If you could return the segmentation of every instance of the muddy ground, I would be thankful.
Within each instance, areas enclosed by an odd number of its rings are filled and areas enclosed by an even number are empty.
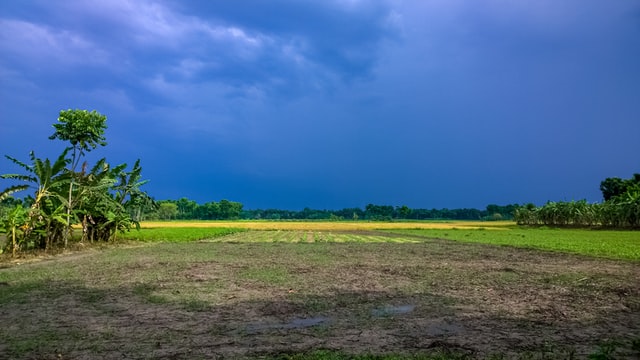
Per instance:
[[[640,264],[555,253],[436,240],[413,243],[323,243],[299,244],[284,243],[254,244],[241,241],[251,237],[251,232],[240,234],[230,242],[207,241],[185,244],[158,244],[140,248],[104,250],[56,257],[51,260],[10,266],[0,269],[0,340],[0,358],[55,359],[180,359],[266,357],[278,354],[330,349],[352,354],[373,353],[411,354],[441,352],[480,358],[570,357],[584,358],[615,343],[615,355],[624,359],[638,356],[637,343],[640,339]],[[390,236],[382,233],[348,233],[352,236]]]

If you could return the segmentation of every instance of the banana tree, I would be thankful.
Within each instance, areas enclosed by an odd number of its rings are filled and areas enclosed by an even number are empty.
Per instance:
[[[109,164],[102,158],[95,165],[88,173],[82,172],[77,178],[78,184],[76,194],[73,198],[74,202],[67,207],[74,208],[73,215],[79,219],[82,225],[82,241],[89,239],[93,240],[94,231],[90,231],[104,218],[105,209],[105,205],[114,202],[113,197],[110,190],[116,182]],[[120,166],[115,169],[121,169],[125,166]]]
[[[115,199],[127,209],[131,216],[131,223],[138,228],[143,208],[152,209],[158,208],[153,199],[145,192],[139,188],[148,182],[148,180],[141,180],[141,173],[142,169],[140,165],[140,158],[135,162],[131,171],[127,172],[122,171],[119,175],[119,183],[114,187],[115,193]]]
[[[148,182],[140,180],[141,169],[139,159],[130,172],[125,171],[126,163],[112,168],[106,163],[105,159],[101,159],[88,174],[78,177],[79,188],[78,193],[75,197],[80,200],[74,207],[82,219],[83,229],[83,239],[103,241],[115,240],[118,232],[129,230],[133,225],[139,226],[138,222],[134,220],[127,210],[127,206],[147,195],[138,188]]]
[[[20,241],[18,241],[18,234],[23,235],[27,223],[28,211],[20,204],[15,206],[12,210],[8,212],[6,216],[1,219],[0,224],[0,231],[6,234],[12,241],[6,245],[10,247],[12,252],[12,256],[15,257],[16,251],[18,250]]]
[[[618,215],[621,226],[630,227],[640,227],[640,186],[636,185],[630,188],[627,192],[614,198],[611,200],[618,208]]]
[[[85,209],[86,213],[86,222],[82,225],[85,229],[85,237],[91,241],[105,241],[114,240],[118,231],[124,231],[130,228],[132,222],[131,217],[126,211],[123,206],[116,201],[109,193],[103,196],[93,197],[89,203],[89,206]]]
[[[31,166],[10,156],[4,156],[11,161],[26,170],[27,174],[9,174],[1,175],[0,178],[16,180],[31,183],[31,185],[25,184],[16,186],[21,190],[25,190],[31,187],[35,188],[34,206],[39,206],[42,200],[51,196],[54,192],[59,191],[61,186],[68,183],[69,179],[64,169],[70,161],[67,157],[70,148],[66,148],[59,156],[53,164],[52,164],[48,158],[44,160],[36,157],[32,150],[30,153]]]
[[[58,239],[52,234],[60,232],[60,225],[57,217],[63,196],[65,187],[69,182],[69,174],[65,169],[69,161],[67,154],[70,149],[66,148],[53,163],[48,159],[41,159],[36,157],[34,151],[30,152],[31,165],[9,156],[5,157],[26,171],[26,174],[9,174],[1,175],[0,178],[21,181],[27,184],[15,185],[2,193],[26,190],[30,188],[35,189],[33,200],[28,213],[28,223],[24,231],[25,238],[33,234],[43,240],[39,244],[46,248],[49,244]]]
[[[116,175],[119,181],[114,188],[116,201],[123,205],[133,197],[141,195],[140,187],[148,182],[148,180],[141,180],[141,173],[142,169],[140,165],[140,158],[135,162],[131,171],[127,172],[119,169],[115,169],[114,172],[120,170]]]

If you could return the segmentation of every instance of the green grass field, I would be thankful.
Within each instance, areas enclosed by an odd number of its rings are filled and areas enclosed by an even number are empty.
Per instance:
[[[474,230],[459,229],[441,230],[386,230],[394,233],[431,238],[436,238],[467,242],[536,249],[550,251],[563,252],[616,259],[640,261],[640,231],[632,231],[593,230],[585,229],[559,229],[511,227],[498,231],[494,231],[482,229]]]
[[[186,242],[223,236],[245,231],[247,229],[237,228],[223,228],[213,227],[209,228],[187,227],[156,227],[152,228],[142,228],[139,230],[135,230],[119,235],[120,238],[123,239],[144,242],[155,242],[159,241],[178,242]]]

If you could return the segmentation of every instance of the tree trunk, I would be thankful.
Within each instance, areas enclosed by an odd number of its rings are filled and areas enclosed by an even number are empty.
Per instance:
[[[82,227],[82,233],[81,242],[87,240],[88,236],[88,230],[87,215],[85,215],[83,216]]]
[[[70,182],[69,192],[68,196],[67,213],[67,223],[66,225],[67,231],[65,231],[63,236],[64,240],[64,248],[66,249],[68,241],[69,234],[71,230],[70,225],[71,204],[72,196],[73,182],[73,178]]]
[[[12,257],[15,257],[17,245],[16,238],[16,230],[14,226],[12,229],[12,247],[13,245],[12,252]]]

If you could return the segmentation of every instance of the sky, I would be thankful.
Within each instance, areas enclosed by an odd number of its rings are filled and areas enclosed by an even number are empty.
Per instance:
[[[0,1],[0,152],[26,161],[31,150],[39,157],[56,158],[66,144],[48,139],[61,109],[94,109],[107,116],[107,146],[88,153],[90,161],[104,157],[113,165],[142,159],[143,177],[151,181],[142,188],[158,200],[186,197],[201,203],[226,199],[243,203],[245,208],[316,209],[364,208],[368,203],[419,208],[483,208],[489,204],[517,204],[575,200],[602,201],[598,183],[608,177],[629,178],[640,169],[640,0],[474,0],[236,0],[232,1],[136,0],[12,0]],[[8,160],[1,158],[0,174],[18,171]]]

